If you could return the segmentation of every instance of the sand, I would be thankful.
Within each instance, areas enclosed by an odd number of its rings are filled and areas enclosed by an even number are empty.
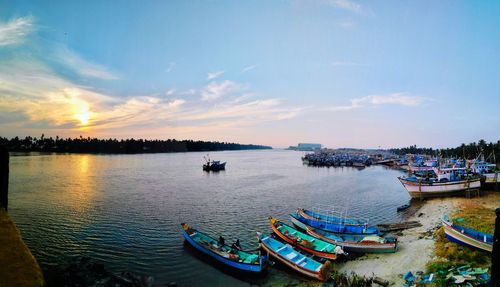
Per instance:
[[[474,199],[458,198],[429,199],[425,201],[421,208],[415,211],[414,215],[410,216],[407,220],[415,220],[420,222],[423,226],[403,231],[398,237],[399,245],[399,249],[396,253],[384,254],[368,254],[351,261],[344,263],[339,263],[337,267],[339,271],[348,273],[353,272],[361,275],[370,276],[377,276],[389,281],[391,286],[403,286],[403,282],[402,275],[409,271],[415,274],[418,271],[425,271],[427,263],[433,258],[434,244],[433,234],[435,230],[441,226],[441,218],[446,213],[452,213],[464,200],[471,201],[475,201],[492,208],[500,206],[500,193],[494,193]]]

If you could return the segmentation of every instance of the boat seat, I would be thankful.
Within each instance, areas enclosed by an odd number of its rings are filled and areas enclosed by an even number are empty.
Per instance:
[[[191,237],[197,234],[197,232],[194,232],[190,234]]]
[[[297,261],[296,264],[300,264],[299,265],[304,261],[306,260],[306,257],[303,257]]]
[[[296,256],[297,258],[297,254],[293,252],[292,252],[288,254],[287,253],[286,258],[288,258],[289,260],[293,260]]]
[[[317,267],[315,271],[318,272],[322,269],[320,268],[324,265],[320,265],[318,268]]]
[[[286,248],[288,246],[285,245],[283,246],[277,250],[275,251],[279,253],[280,252]]]

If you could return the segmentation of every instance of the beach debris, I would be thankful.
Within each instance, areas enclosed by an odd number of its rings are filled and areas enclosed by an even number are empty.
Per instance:
[[[436,273],[424,274],[420,272],[416,272],[414,276],[409,270],[403,277],[405,281],[404,287],[418,286],[435,283],[438,281],[446,283],[446,287],[453,283],[453,286],[486,286],[488,281],[489,281],[488,268],[472,268],[468,265],[455,267],[446,270],[441,270]]]
[[[388,281],[384,279],[379,277],[375,277],[373,280],[373,282],[379,285],[384,286],[384,287],[389,285],[389,281]]]
[[[408,221],[406,222],[392,223],[378,224],[377,226],[380,230],[382,232],[387,232],[398,231],[417,227],[421,227],[422,225],[420,222],[416,221]]]

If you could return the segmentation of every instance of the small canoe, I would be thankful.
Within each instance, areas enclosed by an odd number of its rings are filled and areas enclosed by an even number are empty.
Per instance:
[[[445,216],[442,220],[443,225],[446,237],[451,241],[459,244],[488,252],[492,252],[493,246],[493,235],[477,231],[473,229],[467,228],[454,224]]]
[[[337,254],[343,254],[342,248],[330,243],[314,237],[308,234],[302,232],[272,217],[269,217],[269,222],[272,228],[273,232],[283,240],[295,247],[303,250],[310,254],[326,259],[333,260],[337,259]]]
[[[330,232],[342,234],[362,234],[366,235],[371,234],[379,234],[379,229],[375,227],[371,227],[366,225],[360,225],[346,224],[330,221],[326,221],[308,216],[309,217],[304,217],[302,212],[298,212],[296,213],[290,214],[292,218],[292,222],[294,223],[298,221],[317,229]]]
[[[260,247],[271,256],[280,262],[305,276],[323,281],[331,277],[323,273],[329,273],[328,269],[331,263],[327,261],[323,264],[315,260],[304,255],[293,249],[291,245],[283,243],[266,235],[256,232],[260,243]]]
[[[298,208],[297,213],[301,216],[307,219],[315,220],[320,221],[324,221],[330,223],[335,223],[345,225],[364,226],[368,224],[367,221],[363,220],[346,218],[342,218],[337,216],[329,215],[325,215],[308,210],[302,208]]]
[[[238,270],[256,273],[263,272],[267,263],[267,257],[252,253],[245,252],[227,245],[221,244],[215,239],[191,227],[184,223],[182,223],[183,233],[185,240],[198,250],[212,257],[222,263]]]

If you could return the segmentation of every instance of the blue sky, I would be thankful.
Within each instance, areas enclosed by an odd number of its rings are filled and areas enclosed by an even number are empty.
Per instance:
[[[0,1],[0,136],[46,135],[74,136],[199,139],[265,144],[281,147],[303,142],[317,142],[330,147],[389,147],[413,145],[439,147],[453,146],[478,140],[497,141],[500,137],[500,80],[500,3],[492,1],[414,1],[289,0],[279,1],[150,1],[146,4],[138,1]]]

